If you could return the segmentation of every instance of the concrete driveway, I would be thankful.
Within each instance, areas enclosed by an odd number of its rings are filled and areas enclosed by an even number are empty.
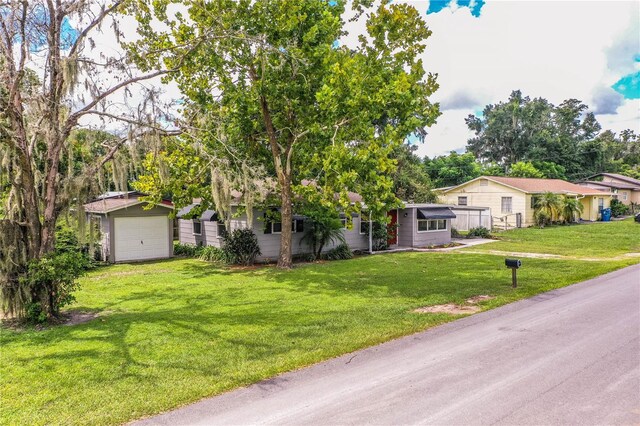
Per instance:
[[[182,424],[298,424],[302,425],[387,424],[640,424],[640,264],[595,279],[472,316],[417,334],[344,356],[191,405],[138,423],[171,425]]]

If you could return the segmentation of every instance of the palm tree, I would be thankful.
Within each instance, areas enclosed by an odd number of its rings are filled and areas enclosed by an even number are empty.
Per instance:
[[[534,207],[534,216],[537,224],[542,227],[552,222],[553,220],[558,218],[563,207],[563,204],[561,196],[552,192],[546,192],[541,195],[537,196]]]
[[[333,242],[346,243],[343,233],[343,224],[340,218],[334,216],[314,215],[314,217],[309,217],[309,219],[305,224],[305,233],[300,243],[306,242],[309,246],[315,258],[319,260],[323,247]]]
[[[577,216],[582,213],[584,207],[580,201],[577,198],[565,196],[563,202],[562,211],[562,215],[565,223],[571,223],[575,221]]]

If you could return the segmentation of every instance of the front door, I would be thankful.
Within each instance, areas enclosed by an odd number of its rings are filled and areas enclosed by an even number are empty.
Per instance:
[[[397,223],[398,215],[397,210],[393,210],[388,212],[387,215],[390,219],[390,220],[387,226],[388,240],[389,245],[397,245]]]

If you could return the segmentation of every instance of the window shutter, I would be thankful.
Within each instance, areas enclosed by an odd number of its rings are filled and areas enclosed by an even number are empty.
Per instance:
[[[266,211],[263,216],[264,218],[265,227],[264,228],[264,234],[271,234],[271,223],[268,219]]]
[[[304,220],[302,219],[296,219],[295,222],[295,228],[296,232],[303,232],[304,230]]]

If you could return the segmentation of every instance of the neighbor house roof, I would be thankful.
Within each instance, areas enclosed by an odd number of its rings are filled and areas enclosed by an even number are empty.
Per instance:
[[[588,178],[591,179],[595,177],[602,176],[618,179],[628,183],[637,186],[635,187],[640,187],[640,180],[629,177],[624,175],[613,173],[598,173],[600,174],[593,175]]]
[[[580,185],[585,184],[589,184],[601,186],[611,188],[621,189],[640,190],[640,185],[636,185],[628,183],[622,182],[612,182],[590,181],[581,181],[576,183]]]
[[[101,195],[98,199],[84,205],[84,209],[86,213],[104,214],[142,204],[148,204],[147,202],[139,199],[142,194],[135,192],[130,192],[126,193],[109,193]],[[167,200],[163,200],[158,206],[164,207],[172,209],[174,204]]]
[[[558,179],[524,178],[497,176],[482,176],[457,186],[444,191],[446,193],[478,180],[485,179],[519,190],[526,193],[539,193],[550,192],[563,194],[590,195],[611,195],[610,193],[596,189],[578,185],[573,183]]]

